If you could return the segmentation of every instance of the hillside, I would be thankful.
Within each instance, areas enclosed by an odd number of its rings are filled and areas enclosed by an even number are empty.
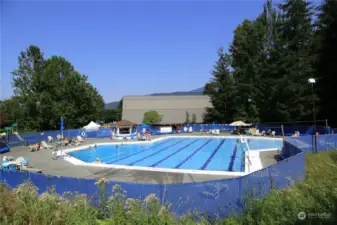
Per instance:
[[[149,95],[151,96],[167,96],[171,95],[175,96],[184,95],[201,95],[203,93],[204,89],[204,87],[203,87],[189,91],[179,91],[168,93],[155,93]],[[106,103],[105,106],[106,109],[114,109],[118,106],[119,102],[120,101],[116,101],[114,102]]]

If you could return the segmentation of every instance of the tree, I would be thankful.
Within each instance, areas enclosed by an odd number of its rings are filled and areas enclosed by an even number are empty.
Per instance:
[[[223,48],[218,49],[218,60],[214,66],[214,70],[212,73],[213,76],[210,81],[206,84],[204,94],[210,96],[211,102],[214,108],[207,108],[204,116],[203,117],[204,122],[209,123],[216,121],[219,123],[225,123],[233,120],[234,115],[235,111],[235,105],[234,101],[235,91],[234,82],[232,74],[230,70],[231,62],[231,57],[223,52]]]
[[[337,119],[336,115],[337,109],[337,105],[331,101],[335,94],[335,90],[337,83],[337,68],[336,64],[337,54],[337,1],[324,0],[319,8],[320,12],[318,16],[316,37],[316,44],[317,60],[315,65],[317,81],[317,92],[321,100],[320,107],[322,111],[318,114],[322,118],[327,118],[330,124],[328,125],[337,126]]]
[[[279,36],[277,44],[275,47],[278,53],[274,64],[277,65],[276,72],[278,76],[275,80],[274,86],[275,84],[274,92],[272,93],[272,102],[276,103],[273,115],[276,118],[282,121],[303,120],[310,118],[312,114],[311,109],[311,95],[309,87],[306,80],[314,75],[310,55],[310,51],[312,43],[313,32],[313,28],[311,20],[312,14],[311,4],[306,1],[287,0],[285,3],[279,6],[280,12],[280,19],[278,27],[278,32]]]
[[[118,119],[117,111],[114,109],[104,109],[103,112],[102,118],[106,123],[111,122],[117,121]]]
[[[233,120],[242,120],[252,122],[256,122],[260,121],[260,109],[263,105],[261,100],[264,99],[264,80],[261,76],[264,67],[266,55],[265,52],[265,40],[267,28],[262,14],[255,20],[245,20],[234,30],[234,38],[229,50],[231,54],[232,60],[233,75],[235,83],[237,95],[234,96],[236,107],[236,111]]]
[[[187,111],[185,111],[185,124],[190,124],[191,123],[190,116],[189,112]]]
[[[158,112],[156,111],[149,111],[144,113],[143,123],[146,124],[155,124],[159,122],[160,122],[161,118]]]
[[[192,124],[196,124],[196,114],[192,114],[191,124],[192,122]]]
[[[28,126],[39,130],[54,129],[58,128],[60,122],[60,117],[64,117],[66,128],[80,127],[92,120],[98,119],[102,113],[104,106],[103,98],[99,94],[97,90],[87,81],[87,76],[80,74],[64,57],[54,56],[48,59],[44,59],[43,54],[37,46],[30,46],[27,50],[21,52],[18,61],[18,68],[12,72],[13,76],[13,85],[16,96],[19,98],[25,113],[25,120],[28,121]]]
[[[8,126],[12,124],[13,123],[18,123],[21,127],[25,127],[26,122],[24,118],[24,112],[22,108],[18,98],[16,97],[10,97],[12,98],[2,101],[0,101],[0,126]]]

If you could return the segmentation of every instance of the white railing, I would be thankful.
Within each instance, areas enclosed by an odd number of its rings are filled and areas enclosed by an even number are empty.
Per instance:
[[[250,160],[250,158],[249,153],[250,149],[247,138],[242,136],[241,134],[240,136],[240,140],[241,144],[245,144],[245,146],[243,146],[243,150],[244,156],[247,160],[248,162],[248,172],[250,172],[250,167],[252,164]],[[247,155],[246,153],[247,151]]]

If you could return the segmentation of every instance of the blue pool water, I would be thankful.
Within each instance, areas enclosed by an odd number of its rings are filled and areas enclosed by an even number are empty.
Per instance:
[[[171,138],[147,144],[109,145],[103,145],[96,148],[79,150],[68,153],[70,155],[82,161],[90,163],[99,158],[101,162],[107,164],[150,167],[200,170],[227,171],[240,172],[244,172],[244,153],[243,144],[239,144],[237,138]],[[283,141],[271,139],[249,139],[249,146],[251,150],[274,148],[281,148]]]

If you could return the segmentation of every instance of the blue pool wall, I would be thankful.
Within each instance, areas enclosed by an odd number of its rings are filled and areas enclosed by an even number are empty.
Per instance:
[[[218,217],[223,218],[227,216],[231,213],[239,213],[243,211],[244,207],[243,201],[244,197],[253,193],[255,197],[260,197],[268,193],[272,188],[281,189],[289,187],[296,181],[304,180],[305,176],[305,153],[311,153],[313,148],[313,139],[307,137],[285,138],[282,152],[287,158],[278,163],[242,177],[236,178],[211,181],[189,183],[171,184],[151,184],[119,182],[109,181],[107,185],[108,194],[111,194],[112,186],[119,184],[126,192],[128,198],[144,198],[150,194],[154,194],[160,198],[163,204],[167,202],[172,203],[172,210],[178,214],[190,212],[194,210],[198,210],[202,213],[206,213],[213,218]],[[85,194],[97,205],[99,200],[99,191],[95,184],[96,180],[90,179],[81,179],[66,177],[51,176],[47,175],[22,172],[0,170],[0,181],[13,188],[22,183],[29,180],[38,188],[40,194],[46,191],[51,187],[54,186],[57,193],[62,194],[65,192],[75,192]],[[317,146],[318,152],[326,151],[337,148],[337,135],[317,136]]]

